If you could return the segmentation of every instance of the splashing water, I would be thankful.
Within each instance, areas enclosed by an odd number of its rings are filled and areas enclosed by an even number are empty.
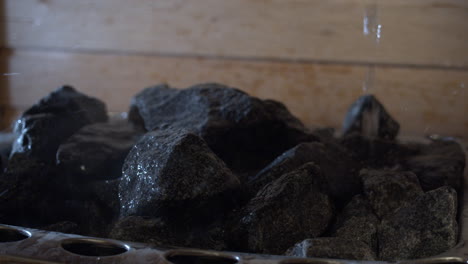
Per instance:
[[[374,44],[375,50],[373,51],[376,55],[378,49],[378,45],[380,42],[382,35],[382,26],[380,23],[378,5],[378,0],[374,0],[371,2],[366,3],[364,7],[363,24],[363,34],[371,38]],[[375,87],[375,63],[368,66],[364,81],[362,87],[364,94],[368,94],[373,87]]]

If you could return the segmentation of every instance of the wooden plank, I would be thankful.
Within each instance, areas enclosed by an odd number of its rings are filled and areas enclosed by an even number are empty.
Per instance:
[[[24,109],[57,87],[64,84],[72,84],[85,93],[98,97],[105,101],[111,111],[126,111],[131,97],[145,87],[163,82],[181,88],[203,82],[218,82],[242,89],[255,96],[274,99],[284,102],[290,110],[308,125],[319,125],[339,127],[349,105],[358,97],[363,94],[362,85],[368,68],[362,66],[297,63],[265,62],[167,57],[126,56],[91,54],[75,54],[59,52],[48,52],[18,51],[13,53],[3,52],[2,57],[9,56],[9,75],[1,77],[6,81],[2,89],[8,92],[6,97],[2,97],[0,104],[8,104],[17,109]],[[382,101],[389,111],[401,124],[403,133],[410,134],[436,133],[457,136],[466,136],[468,132],[468,71],[457,71],[380,67],[376,71],[375,85],[370,91]]]
[[[4,0],[6,14],[3,20],[8,33],[2,46],[17,47],[32,47],[87,50],[107,50],[124,53],[140,52],[162,54],[182,54],[212,56],[337,61],[344,62],[410,64],[461,67],[468,67],[468,1],[462,0],[291,0],[242,0],[230,1],[208,0],[79,0]],[[370,26],[368,35],[363,34],[365,20],[369,24],[380,24],[381,38],[377,46]]]

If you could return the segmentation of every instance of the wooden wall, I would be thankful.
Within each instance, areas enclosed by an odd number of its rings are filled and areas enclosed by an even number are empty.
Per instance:
[[[468,135],[468,29],[468,1],[460,0],[212,0],[3,0],[1,8],[2,17],[1,58],[0,106],[4,122],[62,84],[71,84],[84,92],[105,100],[110,111],[126,111],[130,98],[144,87],[163,82],[182,88],[201,82],[219,82],[242,89],[256,96],[283,101],[289,109],[307,124],[339,127],[345,112],[350,103],[363,93],[362,87],[370,66],[375,64],[375,79],[370,89],[386,106],[392,115],[401,123],[403,132],[412,134],[435,133],[459,136]],[[372,31],[367,36],[363,31],[365,22],[373,21],[380,25],[380,38],[378,43]]]

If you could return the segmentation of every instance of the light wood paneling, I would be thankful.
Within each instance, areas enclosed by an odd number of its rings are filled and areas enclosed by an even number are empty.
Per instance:
[[[272,98],[284,102],[292,112],[307,124],[312,124],[339,127],[348,106],[359,96],[363,94],[362,83],[365,77],[368,67],[334,64],[290,63],[234,60],[226,60],[147,56],[127,56],[107,54],[86,54],[59,52],[16,51],[9,55],[9,70],[14,75],[2,76],[8,79],[8,101],[2,100],[0,104],[10,103],[15,109],[23,109],[62,84],[72,84],[85,93],[98,97],[105,101],[110,111],[126,111],[131,97],[144,87],[163,82],[181,88],[202,82],[218,82],[237,87],[262,98]],[[371,89],[401,124],[403,133],[437,133],[456,136],[465,136],[468,132],[468,72],[440,70],[382,67],[377,67],[375,87]]]
[[[468,67],[468,0],[287,0],[241,0],[231,1],[209,0],[53,0],[4,0],[7,16],[3,18],[7,32],[4,45],[11,47],[32,47],[89,50],[103,50],[115,52],[132,52],[166,54],[194,54],[211,56],[313,60],[321,60],[345,62],[365,62]],[[375,11],[378,15],[378,21],[381,26],[381,39],[376,49],[373,37],[363,35],[363,22],[365,15]],[[374,10],[373,3],[378,3]]]

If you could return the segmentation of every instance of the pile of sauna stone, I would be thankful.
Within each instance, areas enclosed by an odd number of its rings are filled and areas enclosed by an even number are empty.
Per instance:
[[[392,260],[420,258],[440,254],[455,246],[458,240],[457,208],[465,164],[464,150],[454,140],[439,139],[424,143],[397,142],[399,125],[372,95],[361,96],[350,108],[345,118],[340,135],[330,128],[308,129],[280,102],[255,98],[237,89],[209,82],[184,89],[176,89],[164,84],[145,89],[132,98],[127,118],[109,117],[104,102],[81,93],[69,86],[62,87],[43,98],[22,114],[15,124],[14,135],[1,143],[0,223],[10,224],[63,232],[141,242],[164,246],[186,247],[308,257],[368,260]]]

